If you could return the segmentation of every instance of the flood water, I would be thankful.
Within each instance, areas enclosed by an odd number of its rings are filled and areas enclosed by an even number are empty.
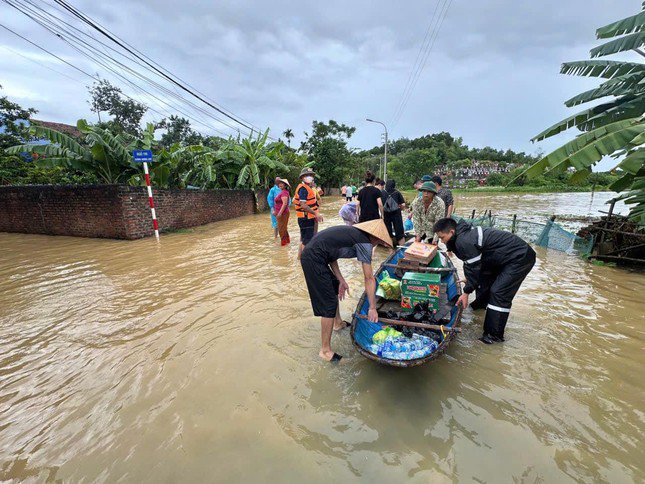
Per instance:
[[[347,330],[334,336],[333,349],[346,356],[343,366],[319,361],[319,321],[313,317],[293,244],[286,249],[274,245],[267,214],[211,224],[188,232],[163,235],[158,245],[155,240],[119,241],[0,233],[0,480],[87,482],[345,482],[358,481],[385,482],[642,482],[644,478],[644,309],[645,275],[630,270],[595,266],[562,253],[538,249],[538,262],[515,300],[504,345],[486,346],[478,342],[484,313],[466,310],[462,334],[439,361],[411,369],[383,367],[355,353]],[[460,206],[496,209],[492,202],[518,213],[523,210],[559,213],[543,197],[496,194],[459,199]],[[340,307],[348,317],[361,294],[362,278],[358,262],[340,261],[353,293]],[[324,200],[325,226],[338,223],[339,199]],[[568,207],[588,204],[590,194],[567,194],[558,199]],[[291,220],[292,239],[298,240],[297,225]]]

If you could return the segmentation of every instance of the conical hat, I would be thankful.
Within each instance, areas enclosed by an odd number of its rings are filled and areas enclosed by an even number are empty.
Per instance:
[[[391,248],[392,246],[391,238],[384,223],[382,219],[376,219],[352,225],[354,227],[375,237],[379,239]]]

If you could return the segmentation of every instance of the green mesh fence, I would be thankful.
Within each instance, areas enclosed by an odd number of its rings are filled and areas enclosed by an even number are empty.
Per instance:
[[[453,215],[453,218],[458,221],[463,220],[476,226],[489,227],[493,227],[514,233],[527,242],[539,246],[581,256],[586,256],[590,254],[593,246],[593,237],[586,238],[582,238],[568,231],[558,224],[550,220],[545,223],[535,222],[517,219],[494,216],[484,216],[473,219],[465,218]]]

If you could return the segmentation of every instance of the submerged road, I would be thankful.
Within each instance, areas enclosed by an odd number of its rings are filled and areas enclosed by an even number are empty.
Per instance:
[[[466,310],[463,332],[442,359],[429,365],[403,370],[380,366],[357,355],[347,333],[334,336],[337,350],[348,357],[346,365],[334,366],[318,361],[319,323],[311,311],[297,257],[297,244],[284,248],[275,245],[266,213],[213,224],[188,231],[134,242],[0,233],[0,480],[195,482],[213,481],[340,482],[367,480],[375,482],[520,481],[588,481],[629,482],[645,480],[643,446],[644,274],[615,268],[595,266],[563,253],[538,249],[538,262],[515,301],[504,345],[486,346],[478,342],[483,314]],[[569,213],[567,207],[587,207],[590,194],[571,194],[558,198],[495,194],[493,198],[467,196],[459,201],[463,210],[492,208],[494,202],[511,212]],[[358,263],[341,261],[353,294],[341,307],[347,316],[360,296],[362,279]],[[324,199],[325,226],[338,223],[339,199]],[[297,223],[291,222],[292,241],[298,239]],[[387,254],[379,249],[378,262]]]

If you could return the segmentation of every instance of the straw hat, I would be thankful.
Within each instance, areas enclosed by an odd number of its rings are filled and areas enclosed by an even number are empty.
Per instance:
[[[277,181],[280,182],[281,182],[285,184],[289,187],[290,187],[290,184],[288,180],[283,178],[279,178],[278,176]]]
[[[376,219],[352,225],[356,228],[377,238],[386,244],[387,246],[392,247],[392,243],[391,238],[384,223],[382,219]]]
[[[436,194],[437,190],[436,186],[434,182],[428,181],[430,182],[424,182],[420,188],[419,187],[419,191],[428,191]]]
[[[304,176],[309,176],[307,175],[316,176],[315,172],[310,168],[308,168],[306,167],[301,170],[299,177],[301,178]]]

